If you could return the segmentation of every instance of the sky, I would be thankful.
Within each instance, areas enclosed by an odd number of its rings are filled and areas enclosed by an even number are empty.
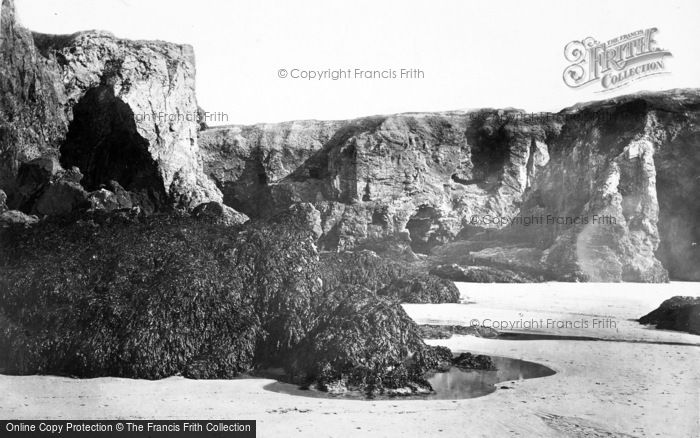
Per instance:
[[[700,87],[700,2],[696,0],[568,1],[363,0],[343,1],[319,0],[188,0],[15,0],[21,24],[38,32],[59,34],[91,29],[107,30],[122,38],[163,40],[193,45],[197,59],[197,100],[206,111],[224,113],[227,124],[246,124],[305,119],[344,119],[377,114],[468,109],[513,107],[532,112],[557,110],[581,102],[602,99],[643,90]],[[647,27],[659,29],[654,36],[657,46],[673,53],[664,59],[664,74],[645,78],[615,90],[601,92],[601,86],[569,88],[561,78],[568,64],[563,51],[568,42],[591,37],[603,42]],[[348,77],[337,80],[302,79],[303,72],[330,70],[350,70]],[[393,71],[397,78],[358,78],[355,71],[368,71]],[[401,69],[414,72],[414,78],[401,78]]]

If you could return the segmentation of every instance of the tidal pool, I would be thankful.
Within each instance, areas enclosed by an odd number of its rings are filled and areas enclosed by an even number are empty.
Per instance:
[[[400,396],[377,396],[369,398],[359,391],[351,391],[341,394],[330,394],[326,392],[310,389],[302,389],[295,385],[281,382],[277,382],[266,385],[263,389],[291,395],[320,398],[336,398],[364,400],[391,399],[424,399],[428,400],[445,399],[460,399],[480,397],[496,391],[499,383],[525,379],[529,379],[554,375],[555,371],[543,365],[532,362],[497,356],[491,356],[497,370],[465,370],[455,367],[446,372],[436,373],[427,379],[432,386],[435,392],[428,395]]]

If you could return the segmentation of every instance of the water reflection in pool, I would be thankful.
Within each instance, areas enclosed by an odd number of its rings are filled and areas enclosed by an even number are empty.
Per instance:
[[[491,356],[497,369],[493,371],[477,370],[464,370],[453,367],[449,372],[437,373],[427,379],[436,391],[432,394],[428,395],[405,397],[400,398],[425,399],[462,399],[483,396],[495,391],[498,383],[524,379],[528,379],[549,376],[555,374],[553,370],[543,365],[526,361],[496,356]],[[295,385],[280,382],[276,382],[265,386],[265,389],[275,392],[309,397],[326,398],[367,399],[361,392],[350,392],[338,395],[314,390],[304,390]],[[387,397],[377,397],[374,399],[389,398]]]

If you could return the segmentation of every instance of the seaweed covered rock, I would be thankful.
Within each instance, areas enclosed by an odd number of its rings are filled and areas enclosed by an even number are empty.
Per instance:
[[[492,370],[496,369],[495,365],[491,357],[484,355],[476,355],[466,352],[460,354],[452,360],[454,366],[465,369]]]
[[[307,335],[314,325],[317,318],[312,305],[314,296],[321,294],[318,270],[318,254],[312,237],[306,229],[297,227],[294,222],[273,223],[257,222],[244,227],[238,235],[235,247],[231,248],[228,256],[232,258],[236,271],[248,291],[252,305],[261,322],[263,332],[258,341],[256,360],[258,364],[275,366],[284,365],[288,362],[287,357]]]
[[[657,329],[663,329],[689,332],[690,333],[700,335],[700,297],[676,296],[664,301],[658,308],[639,319],[640,324],[655,324]]]
[[[482,326],[471,326],[449,325],[436,325],[427,324],[423,325],[420,325],[421,335],[424,339],[446,339],[451,338],[453,334],[464,335],[468,335],[486,338],[494,338],[498,337],[498,331],[490,327]]]
[[[82,376],[116,376],[142,378],[159,378],[178,374],[198,378],[227,378],[252,369],[257,362],[278,359],[305,336],[312,323],[310,297],[319,287],[316,270],[317,255],[312,241],[303,230],[278,224],[258,223],[237,232],[226,226],[174,215],[160,215],[149,218],[103,213],[87,215],[82,219],[69,218],[47,220],[27,231],[15,227],[2,234],[0,263],[0,348],[10,353],[2,357],[3,367],[14,373],[50,373]]]
[[[236,260],[225,255],[236,245],[236,236],[222,232],[222,228],[175,217],[161,217],[135,222],[115,216],[68,222],[45,221],[29,230],[14,230],[2,234],[3,251],[0,257],[0,312],[3,316],[0,330],[4,367],[13,374],[44,373],[76,375],[83,377],[116,376],[154,379],[179,374],[199,378],[228,378],[251,368],[261,324],[254,308],[249,305],[248,287],[236,272]]]
[[[416,272],[407,265],[381,257],[369,250],[359,251],[321,254],[321,277],[325,289],[331,290],[341,285],[357,285],[375,291],[380,295],[390,297],[406,303],[435,303],[458,302],[460,293],[451,281],[441,279],[434,276]]]
[[[408,360],[413,353],[429,348],[421,340],[416,325],[400,306],[363,288],[356,287],[352,293],[347,293],[338,306],[331,312],[322,316],[318,324],[294,354],[294,368],[298,381],[314,382],[323,390],[333,389],[337,391],[357,389],[372,393],[403,389],[410,393],[430,391],[430,386],[422,378],[427,369],[416,366]]]
[[[449,348],[442,346],[429,346],[429,347],[418,352],[414,357],[415,362],[417,367],[424,369],[433,370],[439,372],[447,372],[452,366],[453,358],[453,354]]]
[[[323,388],[350,386],[370,392],[417,393],[431,390],[422,376],[429,370],[410,358],[426,348],[418,328],[395,300],[379,296],[372,290],[344,283],[333,289],[323,288],[314,236],[295,211],[288,211],[268,221],[256,221],[237,228],[178,214],[146,216],[123,211],[98,211],[45,219],[28,230],[15,225],[0,232],[0,347],[0,368],[15,374],[47,373],[85,377],[112,376],[155,379],[178,374],[194,378],[229,378],[261,367],[280,366],[306,382],[315,381]]]
[[[408,270],[401,264],[381,258],[374,252],[366,250],[352,252],[326,253],[321,253],[321,271],[324,287],[331,290],[341,284],[361,285],[371,290],[378,290],[389,284],[394,280],[408,274]]]
[[[491,283],[526,283],[542,281],[540,277],[536,277],[520,272],[517,273],[511,270],[498,268],[487,266],[462,266],[455,264],[446,264],[434,267],[428,272],[438,277],[455,281],[460,282]]]
[[[392,297],[404,303],[455,303],[459,302],[460,294],[458,289],[452,281],[425,274],[418,275],[400,278],[393,281],[386,287],[378,291],[378,295]]]

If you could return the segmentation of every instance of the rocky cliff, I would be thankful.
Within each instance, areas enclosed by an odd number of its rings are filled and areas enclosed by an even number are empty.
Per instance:
[[[223,201],[228,207],[212,204],[205,211],[224,213],[232,222],[268,217],[301,202],[313,205],[308,214],[323,250],[389,247],[406,260],[416,259],[408,249],[426,254],[438,272],[488,273],[487,278],[552,279],[574,281],[664,281],[668,278],[700,281],[698,183],[700,94],[697,89],[640,94],[566,108],[558,113],[530,115],[515,109],[379,116],[346,121],[303,121],[264,125],[219,127],[201,130],[194,87],[194,59],[191,47],[162,42],[121,40],[105,32],[92,31],[60,36],[31,33],[16,23],[13,0],[1,0],[0,45],[0,191],[2,222],[35,223],[38,219],[23,214],[60,215],[79,208],[106,209],[137,207],[149,211],[175,206],[190,209],[209,201]]]
[[[197,133],[198,129],[194,57],[192,47],[156,41],[132,41],[119,39],[108,33],[92,31],[66,35],[33,34],[17,24],[13,0],[2,0],[0,33],[0,188],[8,193],[8,207],[35,212],[34,204],[46,187],[57,182],[57,178],[48,178],[45,184],[23,184],[22,165],[36,159],[59,158],[63,169],[77,168],[83,174],[80,183],[87,190],[96,190],[114,181],[155,207],[168,204],[191,207],[204,201],[221,199],[221,193],[203,173],[198,157]]]
[[[430,254],[433,261],[508,268],[549,279],[591,281],[666,281],[669,272],[676,279],[700,279],[697,220],[700,204],[693,194],[698,188],[699,134],[697,124],[700,96],[697,90],[679,90],[660,93],[648,93],[570,107],[558,113],[530,115],[516,109],[384,116],[333,122],[302,121],[270,125],[219,127],[199,133],[205,170],[222,190],[226,203],[254,217],[266,216],[297,202],[311,202],[320,213],[322,232],[320,243],[327,249],[349,249],[370,241],[391,238],[410,240],[413,250]]]

